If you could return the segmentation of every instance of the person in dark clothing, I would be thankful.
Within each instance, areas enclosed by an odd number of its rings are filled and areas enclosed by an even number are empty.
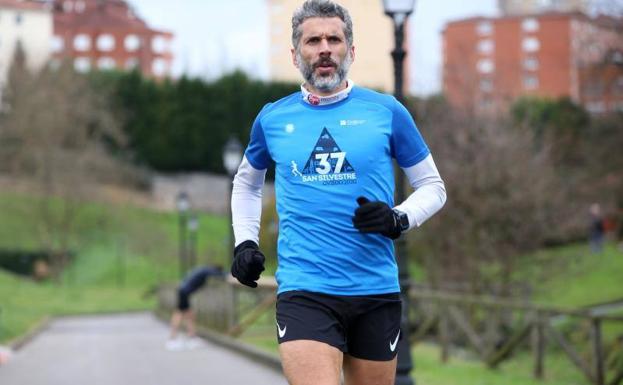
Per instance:
[[[226,275],[221,266],[216,266],[212,265],[199,267],[188,273],[177,288],[177,306],[171,317],[170,324],[170,335],[166,345],[168,349],[175,350],[183,347],[183,342],[177,338],[180,327],[184,323],[186,328],[186,332],[190,345],[196,344],[194,314],[190,305],[190,296],[205,285],[209,277],[225,278]]]
[[[590,248],[593,253],[600,253],[603,251],[603,247],[605,234],[604,223],[604,219],[602,214],[600,205],[597,203],[593,203],[590,207],[590,213],[591,217],[589,238]]]

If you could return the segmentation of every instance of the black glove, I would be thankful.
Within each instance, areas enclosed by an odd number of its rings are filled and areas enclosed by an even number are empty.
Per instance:
[[[380,201],[370,201],[366,198],[362,196],[357,198],[357,202],[360,206],[355,210],[355,214],[352,218],[353,226],[362,233],[379,233],[391,239],[397,239],[401,233],[401,229],[396,212],[385,203]]]
[[[254,242],[250,240],[247,240],[238,245],[234,250],[234,259],[231,268],[231,273],[240,283],[253,288],[257,287],[257,282],[264,267],[265,257],[259,249],[258,245]]]

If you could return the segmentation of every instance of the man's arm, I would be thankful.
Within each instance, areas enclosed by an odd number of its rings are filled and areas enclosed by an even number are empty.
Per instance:
[[[367,198],[362,196],[357,198],[358,207],[352,219],[354,227],[363,233],[379,233],[391,239],[396,239],[403,233],[413,228],[418,227],[440,209],[445,202],[446,198],[445,186],[438,172],[430,153],[423,160],[412,166],[403,169],[409,179],[411,185],[415,190],[404,202],[392,209],[387,203],[379,201],[371,201]]]
[[[231,203],[232,219],[235,241],[234,258],[231,269],[231,273],[241,283],[250,287],[257,287],[257,281],[264,268],[265,257],[259,249],[259,235],[262,204],[262,189],[266,172],[266,169],[262,170],[255,169],[244,156],[233,182]]]
[[[409,230],[420,226],[442,208],[446,201],[446,194],[445,185],[439,173],[430,153],[426,158],[414,165],[403,169],[411,185],[415,191],[403,202],[394,208],[407,214],[409,221]]]
[[[262,189],[264,182],[266,170],[257,170],[250,164],[245,156],[242,161],[234,178],[231,201],[232,219],[232,223],[236,246],[249,239],[259,245],[259,238],[260,222],[262,207]]]

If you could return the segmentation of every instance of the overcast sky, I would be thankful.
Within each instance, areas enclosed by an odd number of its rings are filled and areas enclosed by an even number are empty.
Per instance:
[[[185,0],[181,2],[166,0],[128,0],[151,27],[169,30],[175,34],[173,49],[175,57],[173,72],[175,76],[183,73],[210,79],[239,68],[256,77],[267,79],[269,72],[268,68],[269,36],[266,0]],[[441,31],[447,21],[479,15],[490,16],[496,14],[496,0],[418,0],[410,25],[409,63],[411,74],[410,92],[418,94],[430,94],[440,90],[441,42]]]

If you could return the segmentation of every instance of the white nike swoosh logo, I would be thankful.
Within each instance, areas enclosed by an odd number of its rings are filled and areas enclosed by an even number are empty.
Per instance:
[[[396,348],[399,339],[400,333],[400,329],[394,341],[389,343],[389,345],[391,352],[394,352]],[[285,333],[285,328],[284,331]]]
[[[282,329],[280,327],[277,321],[276,323],[277,325],[279,338],[283,338],[284,337],[286,333],[287,325]]]

